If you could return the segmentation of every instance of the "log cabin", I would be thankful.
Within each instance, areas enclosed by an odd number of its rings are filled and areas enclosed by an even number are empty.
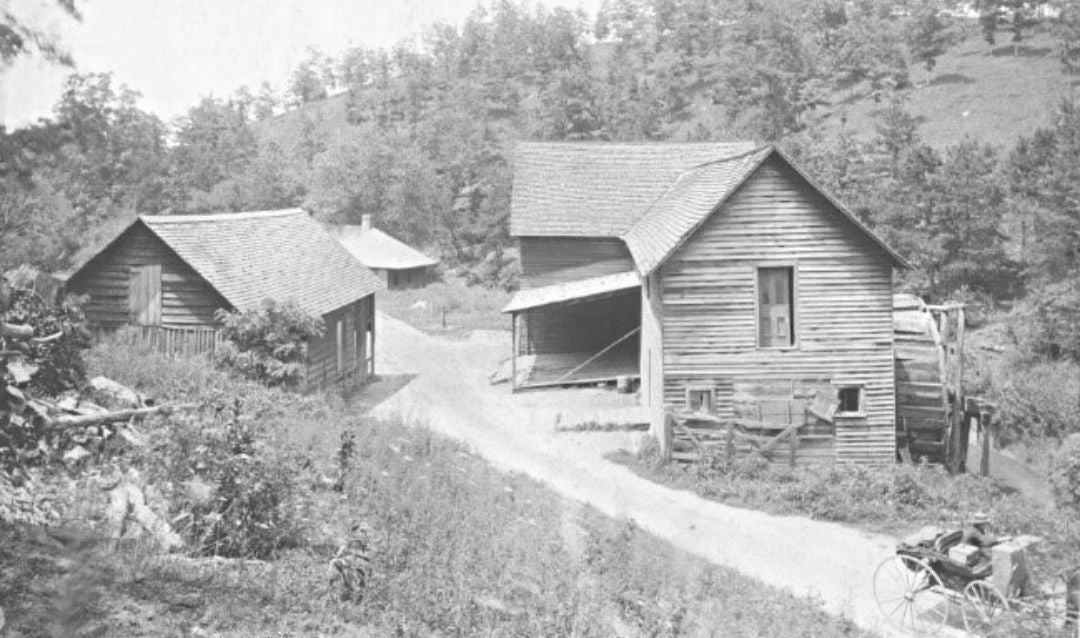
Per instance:
[[[758,433],[796,432],[803,443],[791,454],[806,462],[892,463],[896,454],[892,302],[893,269],[906,267],[905,260],[809,178],[779,149],[743,144],[526,143],[516,149],[510,231],[521,247],[521,289],[506,307],[513,329],[513,388],[519,389],[640,379],[639,401],[656,415],[681,411],[709,414],[712,423],[739,422]]]
[[[360,225],[339,224],[327,227],[331,233],[353,256],[376,274],[391,289],[423,287],[432,280],[434,267],[439,263],[435,260],[378,228],[372,225],[370,214],[364,214]]]
[[[216,341],[217,310],[246,311],[258,307],[264,300],[291,301],[324,321],[324,336],[308,344],[307,361],[302,387],[308,389],[361,382],[374,373],[375,319],[374,293],[385,285],[326,232],[321,225],[300,208],[274,211],[200,215],[140,216],[76,269],[67,280],[66,291],[89,296],[83,308],[91,327],[109,330],[126,325],[138,326],[145,340],[164,350],[210,351]]]

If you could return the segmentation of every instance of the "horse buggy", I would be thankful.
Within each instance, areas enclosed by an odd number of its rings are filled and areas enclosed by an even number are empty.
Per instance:
[[[897,629],[914,636],[955,635],[961,626],[971,636],[1079,637],[1076,619],[1080,582],[1080,568],[1063,569],[1041,587],[1035,586],[1027,551],[1038,540],[1031,537],[989,539],[984,543],[972,542],[967,530],[942,531],[928,528],[898,544],[895,555],[880,563],[874,574],[873,591],[879,611]]]

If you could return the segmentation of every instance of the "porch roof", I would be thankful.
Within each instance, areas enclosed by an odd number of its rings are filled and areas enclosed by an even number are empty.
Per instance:
[[[640,277],[634,270],[618,273],[519,291],[502,311],[504,313],[514,313],[539,307],[572,302],[632,289],[640,286]]]

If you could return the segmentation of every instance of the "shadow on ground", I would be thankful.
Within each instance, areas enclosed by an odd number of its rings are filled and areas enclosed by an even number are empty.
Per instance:
[[[345,397],[349,405],[358,410],[361,414],[366,413],[373,408],[391,397],[415,379],[417,375],[410,373],[398,374],[376,375],[375,379],[355,390]]]

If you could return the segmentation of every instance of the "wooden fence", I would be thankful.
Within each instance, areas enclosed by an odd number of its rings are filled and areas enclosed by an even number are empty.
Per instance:
[[[725,419],[701,412],[669,411],[665,417],[663,448],[668,459],[691,461],[710,451],[724,454],[730,461],[750,453],[757,453],[774,462],[795,464],[836,462],[835,448],[836,438],[834,434],[824,434],[805,424],[773,424],[743,419]]]
[[[130,345],[149,348],[165,354],[186,356],[203,354],[212,355],[222,340],[217,329],[209,327],[126,326],[120,330],[100,332],[94,336],[99,339],[106,334],[120,343]]]

